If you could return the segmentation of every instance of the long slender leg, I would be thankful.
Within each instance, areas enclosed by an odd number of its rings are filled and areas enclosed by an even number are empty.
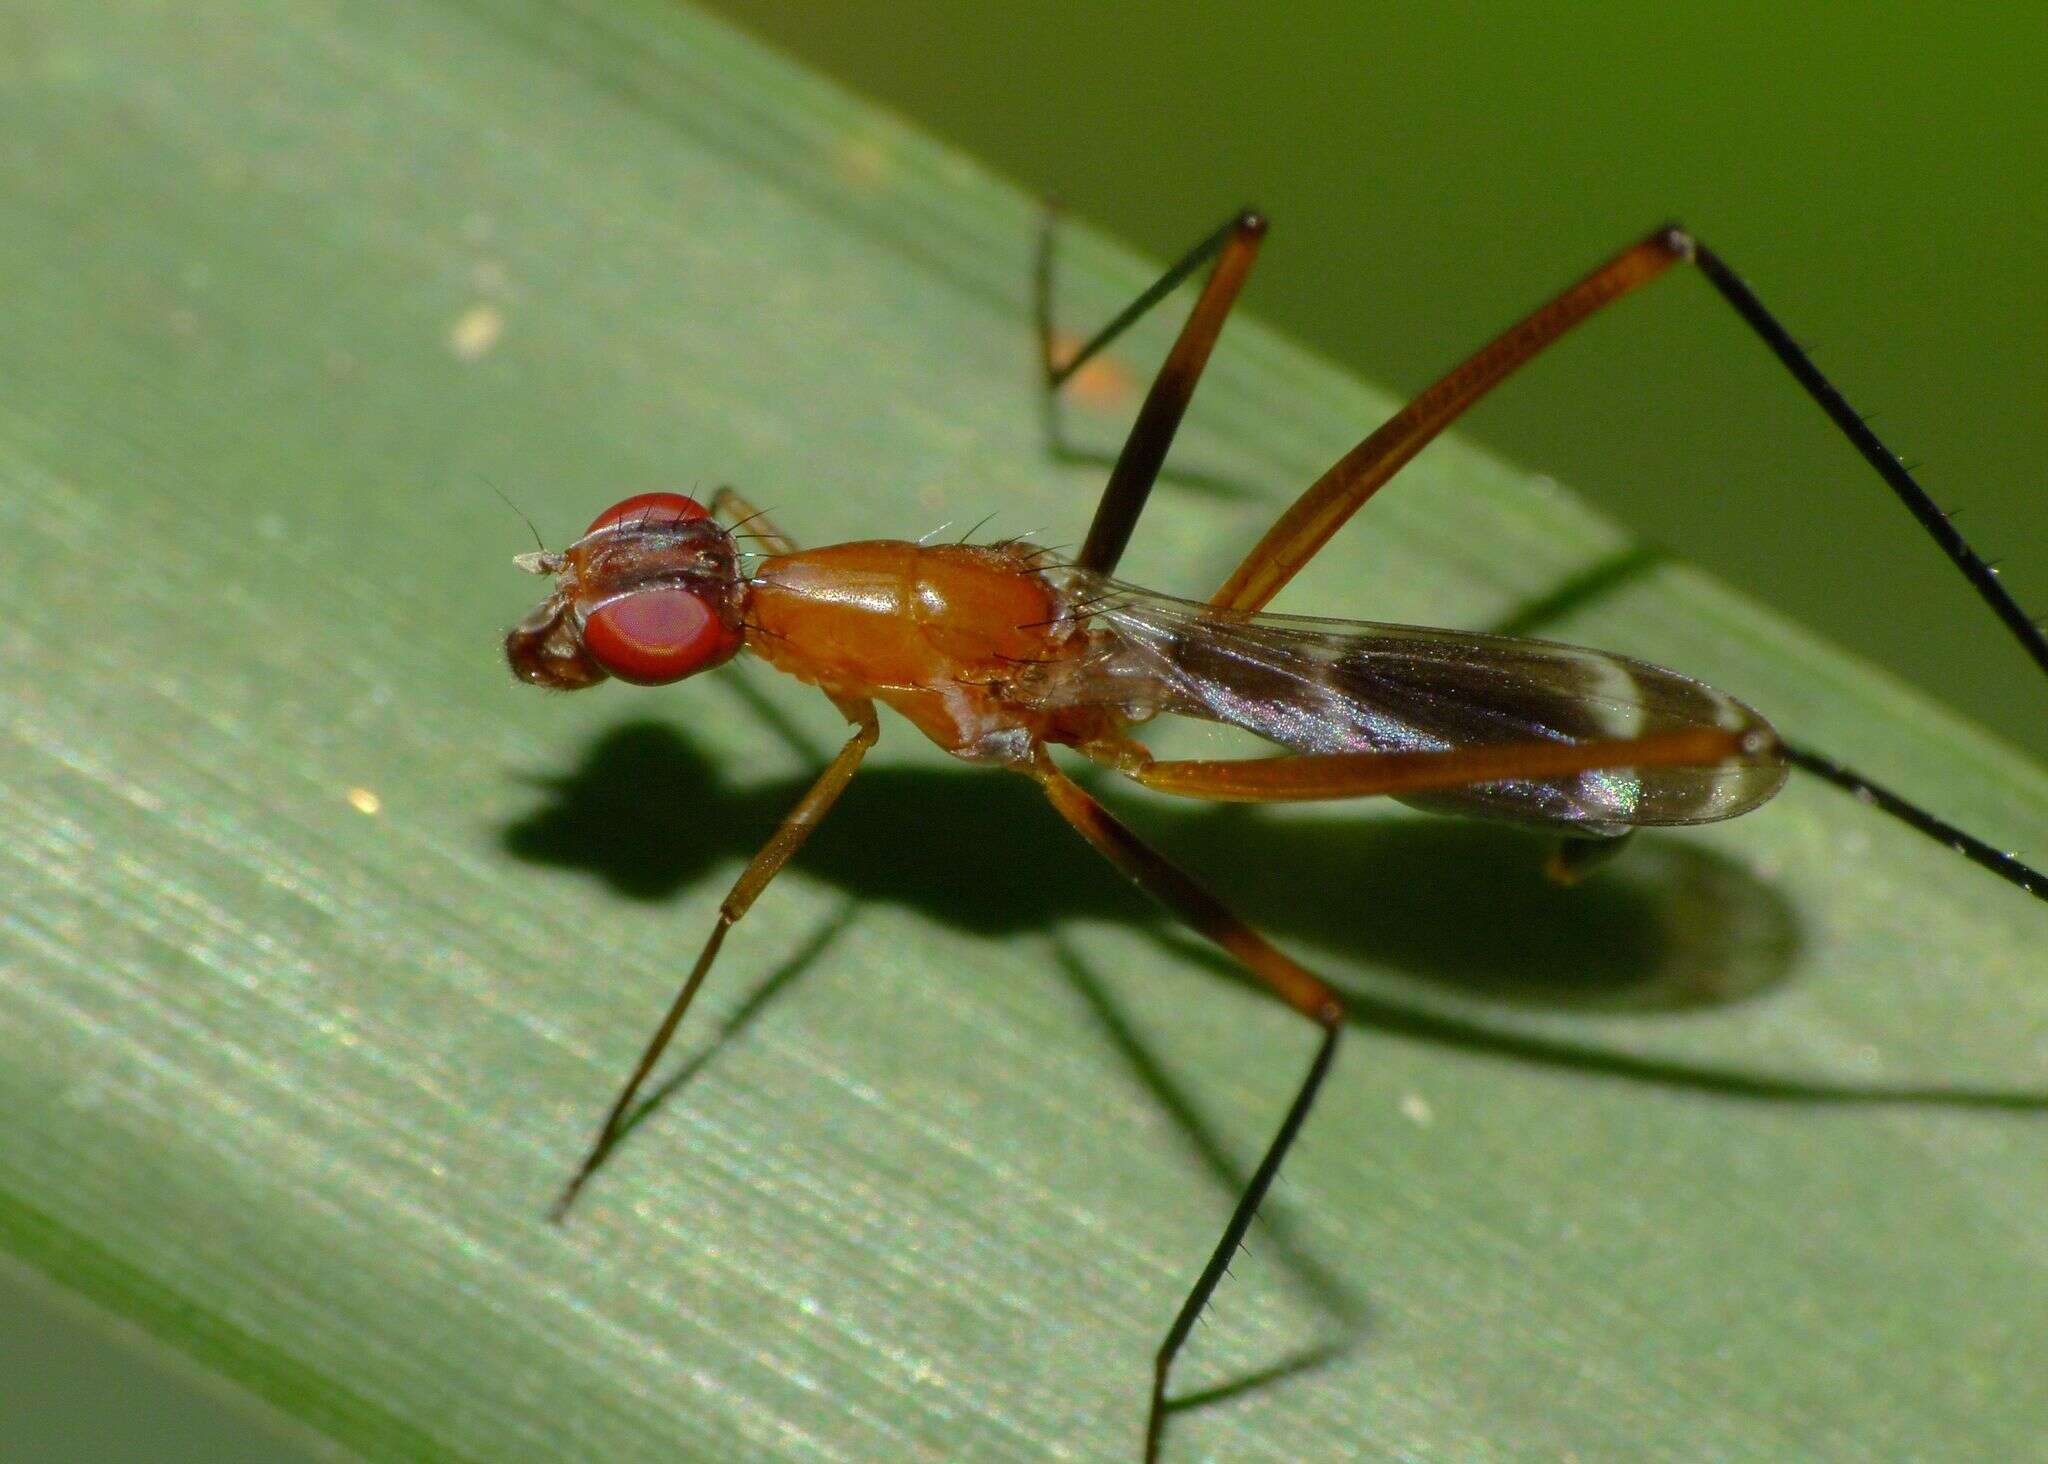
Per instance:
[[[1638,738],[1583,742],[1537,741],[1484,745],[1440,751],[1404,752],[1312,753],[1236,759],[1154,760],[1132,742],[1106,763],[1141,785],[1174,795],[1224,802],[1301,802],[1424,792],[1516,779],[1554,779],[1605,768],[1683,766],[1709,767],[1733,761],[1771,763],[1783,760],[1778,744],[1765,733],[1696,728]]]
[[[1998,578],[1996,570],[1972,548],[1895,453],[1883,443],[1744,282],[1712,250],[1685,235],[1690,248],[1688,257],[1801,385],[1936,542],[2036,664],[2048,673],[2048,633],[2022,610]]]
[[[1786,743],[1780,747],[1786,761],[1838,787],[1859,800],[1875,806],[1973,862],[2043,900],[2048,900],[2048,874],[2034,869],[2009,852],[2002,851],[1934,815],[1819,752]]]
[[[1720,258],[1679,227],[1665,226],[1624,251],[1504,333],[1428,389],[1340,460],[1287,509],[1214,595],[1210,603],[1242,612],[1262,609],[1365,502],[1440,432],[1508,375],[1587,317],[1680,263],[1694,263],[1924,527],[2034,661],[2048,671],[2048,634],[2022,611],[1986,563],[1756,296]],[[1838,763],[1811,752],[1789,760],[1941,842],[2016,885],[2039,895],[2044,877],[2009,854],[1995,850]],[[1554,871],[1567,873],[1582,860],[1553,861]]]
[[[1249,611],[1262,609],[1357,509],[1433,438],[1508,375],[1593,313],[1662,274],[1674,263],[1694,263],[1930,534],[2035,662],[2048,672],[2048,634],[2015,603],[1989,564],[1967,543],[1892,451],[1886,447],[1742,280],[1721,259],[1681,228],[1666,225],[1619,255],[1521,321],[1448,374],[1337,462],[1287,510],[1211,599],[1214,605]]]
[[[722,946],[724,938],[824,818],[852,778],[866,752],[878,738],[879,724],[871,702],[834,699],[856,728],[843,747],[746,866],[722,902],[716,922],[686,980],[608,1112],[597,1136],[551,1210],[551,1219],[561,1222],[585,1183],[615,1144],[636,1096],[677,1029]]]
[[[1657,277],[1689,252],[1691,242],[1675,230],[1664,228],[1621,253],[1504,332],[1425,391],[1334,464],[1287,509],[1210,600],[1216,606],[1244,610],[1262,609],[1355,511],[1436,436],[1513,371],[1604,306]]]
[[[1053,393],[1089,360],[1213,257],[1215,263],[1179,336],[1153,382],[1111,474],[1076,563],[1104,575],[1113,571],[1126,547],[1227,316],[1253,264],[1267,227],[1264,217],[1246,208],[1194,247],[1084,345],[1064,359],[1058,359],[1051,316],[1055,214],[1047,210],[1035,273],[1037,316],[1046,386]]]
[[[1141,841],[1054,765],[1042,746],[1036,749],[1031,770],[1057,811],[1101,853],[1193,929],[1234,956],[1284,1002],[1323,1028],[1323,1036],[1301,1085],[1265,1153],[1243,1191],[1215,1247],[1168,1330],[1156,1354],[1143,1457],[1150,1464],[1157,1458],[1166,1415],[1166,1386],[1173,1361],[1225,1273],[1304,1122],[1331,1064],[1344,1016],[1343,1003],[1329,986],[1277,950],[1178,868]]]
[[[1293,755],[1233,760],[1151,760],[1136,743],[1079,749],[1137,782],[1163,793],[1220,802],[1297,802],[1423,792],[1519,778],[1546,779],[1609,767],[1710,766],[1734,760],[1789,763],[1829,782],[1898,819],[2029,894],[2048,901],[2048,874],[1936,817],[1875,782],[1814,751],[1773,741],[1753,747],[1745,735],[1703,729],[1611,742],[1506,744],[1443,752]],[[1579,850],[1554,857],[1551,874],[1567,883],[1611,851],[1592,854]]]

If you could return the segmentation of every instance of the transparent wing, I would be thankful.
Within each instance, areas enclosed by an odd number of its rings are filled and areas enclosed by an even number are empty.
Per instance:
[[[1300,752],[1407,752],[1537,741],[1576,742],[1633,738],[1688,729],[1770,730],[1748,706],[1689,677],[1629,658],[1550,642],[1390,624],[1227,612],[1069,568],[1060,581],[1072,614],[1086,622],[1094,649],[1075,695],[1119,701],[1139,716],[1166,713],[1223,722]],[[1703,823],[1735,816],[1769,799],[1786,779],[1783,765],[1728,765],[1604,770],[1561,778],[1491,783],[1405,800],[1432,810],[1559,827],[1586,834],[1617,834],[1633,826]]]

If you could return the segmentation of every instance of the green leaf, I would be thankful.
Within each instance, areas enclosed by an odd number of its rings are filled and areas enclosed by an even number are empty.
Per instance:
[[[354,1450],[395,1458],[1106,1458],[1134,1453],[1151,1352],[1307,1060],[1311,1034],[1118,886],[1017,779],[949,763],[897,722],[828,828],[736,933],[674,1059],[688,1078],[631,1133],[561,1230],[543,1216],[739,866],[841,732],[828,704],[755,664],[673,690],[542,697],[508,679],[494,643],[536,592],[509,564],[525,533],[495,486],[559,543],[625,493],[735,482],[807,542],[972,525],[1074,540],[1101,473],[1051,458],[1038,426],[1025,303],[1034,203],[697,15],[647,3],[271,4],[16,6],[2,28],[0,491],[8,678],[0,1243]],[[1185,1359],[1171,1457],[2021,1457],[2044,1424],[2037,1330],[2048,1301],[2041,906],[1831,789],[1801,785],[1737,824],[1653,837],[1577,892],[1545,887],[1530,840],[1382,808],[1208,811],[1105,789],[1138,825],[1351,995],[1361,1016],[1270,1212]],[[1647,564],[1555,486],[1452,441],[1430,451],[1288,593],[1288,609],[1481,625],[1520,621],[1693,671],[1987,838],[2040,851],[2048,777],[1996,743],[1679,566]],[[1163,590],[1208,590],[1283,501],[1392,405],[1244,320],[1232,324],[1128,571]],[[1077,231],[1063,271],[1073,323],[1098,321],[1148,279],[1146,266]],[[1130,388],[1071,413],[1076,436],[1113,449]],[[1172,323],[1158,322],[1125,358],[1138,381]]]

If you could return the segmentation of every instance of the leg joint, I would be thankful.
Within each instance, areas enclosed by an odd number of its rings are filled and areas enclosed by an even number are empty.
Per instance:
[[[1683,226],[1673,220],[1661,226],[1652,236],[1668,253],[1681,260],[1689,261],[1694,258],[1698,248],[1697,239]]]

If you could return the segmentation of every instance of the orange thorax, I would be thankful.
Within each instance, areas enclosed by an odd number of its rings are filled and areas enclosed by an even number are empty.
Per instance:
[[[1021,760],[1033,739],[1074,740],[1054,725],[1055,714],[1019,704],[1006,693],[1024,668],[1058,657],[1073,640],[1073,626],[1061,621],[1061,597],[1036,569],[1031,545],[927,547],[898,539],[847,543],[768,558],[751,578],[743,605],[748,647],[777,668],[840,696],[871,696],[896,709],[942,748],[968,759],[1003,761]]]

